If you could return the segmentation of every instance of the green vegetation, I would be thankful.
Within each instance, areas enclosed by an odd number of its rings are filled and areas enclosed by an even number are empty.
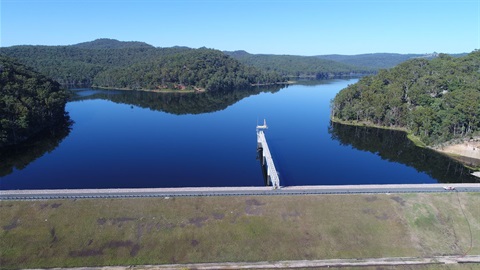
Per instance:
[[[475,51],[463,57],[457,58],[442,54],[437,58],[431,60],[423,59],[414,59],[403,63],[389,70],[382,70],[376,75],[362,78],[359,82],[339,92],[332,102],[332,120],[353,121],[389,127],[403,128],[419,138],[427,145],[438,144],[457,138],[467,138],[478,135],[480,131],[480,62],[480,51]]]
[[[444,193],[440,194],[402,194],[294,196],[185,197],[177,198],[66,200],[43,201],[0,201],[0,268],[4,269],[118,265],[130,265],[211,262],[243,262],[315,259],[397,257],[416,257],[444,255],[480,254],[480,216],[478,212],[480,197],[474,193]]]
[[[126,41],[119,41],[114,39],[102,38],[101,39],[97,39],[93,41],[80,43],[72,46],[77,48],[92,49],[123,49],[132,48],[137,49],[141,48],[146,49],[153,49],[154,47],[144,42],[130,41],[124,42]]]
[[[202,48],[197,50],[184,47],[157,48],[141,42],[123,42],[107,39],[101,39],[96,41],[67,46],[16,46],[5,48],[0,48],[0,54],[14,58],[23,63],[67,86],[94,86],[110,88],[145,89],[204,89],[208,91],[227,90],[249,87],[253,84],[270,84],[285,81],[282,77],[272,72],[264,72],[254,68],[246,66],[216,50]]]
[[[0,57],[0,87],[1,91],[0,100],[0,148],[11,145],[15,145],[24,141],[41,132],[52,128],[60,123],[64,123],[68,117],[65,111],[65,107],[67,96],[66,92],[62,89],[58,83],[10,59],[4,57]]]
[[[320,59],[319,57],[311,56],[278,55],[256,54],[250,54],[244,51],[236,51],[232,52],[224,52],[227,54],[247,65],[252,66],[267,71],[273,71],[287,77],[312,77],[318,79],[323,79],[333,77],[349,76],[357,74],[370,74],[376,71],[374,69],[366,67],[361,67],[337,62],[330,60]]]
[[[271,86],[251,87],[247,89],[228,91],[219,91],[195,93],[162,93],[160,96],[158,93],[147,91],[119,91],[114,94],[107,92],[86,96],[77,95],[72,98],[72,101],[92,99],[102,99],[111,101],[117,103],[132,105],[153,110],[166,112],[178,115],[187,114],[197,114],[208,113],[222,110],[244,98],[264,92],[277,92],[283,87],[279,85],[269,85]]]
[[[202,48],[195,50],[189,50],[149,61],[139,63],[126,67],[105,70],[96,75],[93,82],[94,85],[100,86],[139,89],[143,88],[152,89],[171,89],[198,88],[213,91],[227,90],[247,88],[255,84],[272,84],[284,81],[282,77],[272,72],[261,72],[254,68],[244,65],[219,51]]]

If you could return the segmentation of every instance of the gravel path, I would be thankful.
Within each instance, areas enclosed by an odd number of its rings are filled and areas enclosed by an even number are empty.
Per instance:
[[[229,269],[285,269],[323,267],[323,268],[334,267],[355,267],[378,266],[425,265],[444,265],[448,264],[469,263],[476,264],[480,263],[480,255],[473,255],[471,256],[442,256],[426,258],[399,257],[391,258],[354,259],[309,260],[286,261],[268,262],[237,262],[215,263],[183,264],[155,265],[131,266],[88,267],[74,268],[56,268],[54,269],[75,270],[121,270],[144,269],[153,270],[157,269],[161,270],[172,269],[191,269],[206,270]]]

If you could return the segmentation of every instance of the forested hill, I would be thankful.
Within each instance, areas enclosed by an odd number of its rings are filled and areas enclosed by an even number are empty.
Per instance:
[[[68,119],[65,111],[65,107],[67,96],[65,91],[61,89],[58,83],[10,59],[0,56],[0,148],[20,143],[45,130],[51,129],[60,123],[66,123]]]
[[[391,68],[401,63],[414,58],[420,58],[433,59],[439,55],[435,53],[429,54],[407,54],[385,53],[373,53],[371,54],[347,55],[322,55],[316,56],[321,59],[329,60],[351,65],[362,67],[366,67],[371,68],[375,70]]]
[[[197,50],[184,47],[158,48],[139,42],[123,42],[107,39],[100,39],[95,41],[66,46],[17,46],[0,48],[0,54],[17,59],[21,63],[29,66],[66,86],[91,86],[139,89],[161,89],[165,88],[182,89],[189,88],[194,89],[217,90],[221,88],[240,88],[249,86],[253,84],[265,84],[283,81],[282,77],[272,72],[267,72],[246,66],[216,50],[202,48]]]
[[[419,58],[407,61],[389,70],[382,70],[376,75],[362,78],[359,82],[346,88],[339,92],[332,102],[332,119],[345,121],[378,125],[389,127],[397,127],[406,129],[427,144],[438,144],[459,137],[467,137],[480,135],[480,51],[474,51],[466,56],[457,58],[442,54],[437,58],[430,60]]]
[[[323,55],[315,56],[321,59],[329,60],[334,61],[341,63],[355,66],[360,67],[369,68],[377,71],[381,69],[388,69],[393,67],[403,62],[416,58],[433,59],[439,56],[439,54],[434,52],[435,53],[423,54],[408,54],[386,53],[373,53],[369,54],[347,55],[340,55],[336,54],[328,55]],[[467,53],[461,53],[459,54],[450,54],[451,56],[456,57],[461,57],[467,55]]]
[[[92,84],[100,86],[119,88],[129,88],[138,89],[142,88],[151,89],[181,89],[185,88],[196,89],[200,88],[208,91],[229,90],[247,88],[255,84],[272,84],[286,80],[276,73],[261,71],[255,68],[244,65],[219,51],[203,48],[199,49],[192,49],[181,52],[152,59],[148,61],[139,62],[129,66],[109,69],[101,72],[96,75]]]
[[[375,72],[375,69],[367,67],[360,67],[329,60],[321,59],[315,56],[276,55],[264,54],[253,54],[243,51],[235,51],[231,52],[225,51],[224,53],[233,57],[243,63],[266,71],[274,71],[288,77],[314,77],[318,79],[340,76],[347,76],[355,74],[371,74]]]
[[[120,41],[113,39],[103,38],[101,39],[97,39],[93,41],[80,43],[78,44],[72,45],[73,47],[89,49],[117,49],[124,48],[122,49],[129,48],[145,48],[150,49],[154,48],[153,46],[143,42],[133,41],[123,42],[125,41]]]

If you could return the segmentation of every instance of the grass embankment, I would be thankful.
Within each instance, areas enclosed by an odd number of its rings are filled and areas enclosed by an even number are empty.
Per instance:
[[[444,193],[437,194],[282,196],[230,197],[157,198],[143,199],[116,199],[37,201],[0,201],[0,265],[2,269],[116,265],[168,264],[175,263],[266,261],[347,258],[405,257],[444,255],[480,254],[480,193]]]

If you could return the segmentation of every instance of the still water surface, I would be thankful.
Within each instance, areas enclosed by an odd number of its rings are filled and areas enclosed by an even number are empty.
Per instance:
[[[464,167],[450,159],[431,151],[419,149],[409,142],[401,132],[333,125],[329,121],[329,102],[339,91],[357,79],[324,81],[313,85],[295,85],[280,89],[240,91],[227,95],[220,94],[170,95],[140,92],[97,91],[89,89],[76,90],[80,98],[67,104],[67,110],[74,123],[69,131],[57,132],[58,137],[28,147],[28,153],[20,151],[1,156],[0,175],[0,189],[111,188],[229,186],[264,186],[262,169],[257,159],[255,125],[266,117],[269,128],[266,135],[283,186],[310,185],[463,182],[472,182],[476,181]]]

